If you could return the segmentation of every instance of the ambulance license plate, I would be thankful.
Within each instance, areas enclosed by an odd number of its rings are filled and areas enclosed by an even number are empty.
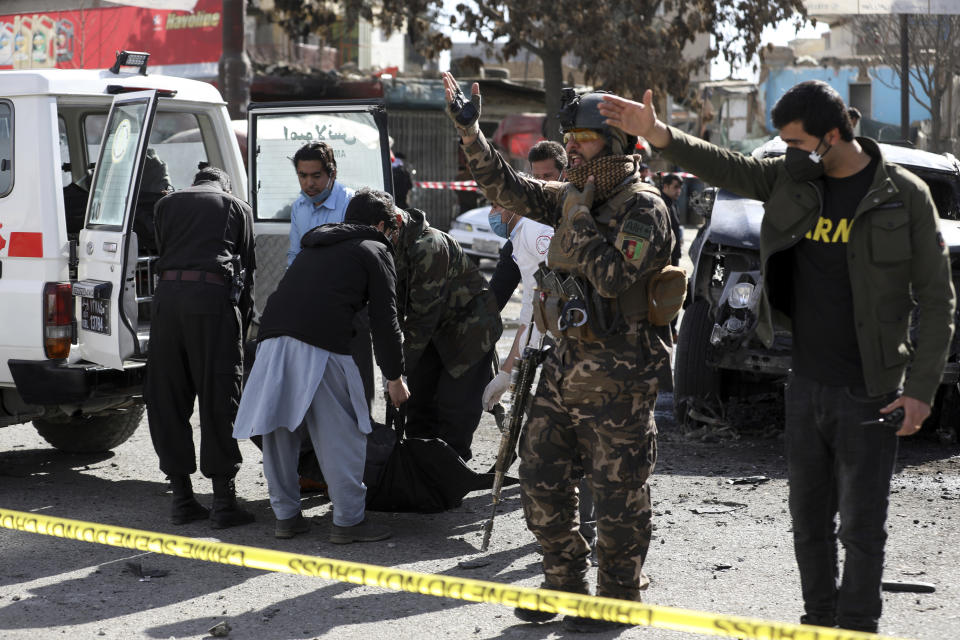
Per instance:
[[[110,317],[110,300],[81,297],[81,329],[88,331],[108,335],[111,333],[109,321]]]

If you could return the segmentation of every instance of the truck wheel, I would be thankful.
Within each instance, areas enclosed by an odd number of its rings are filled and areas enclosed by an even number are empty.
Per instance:
[[[145,411],[144,405],[139,404],[120,412],[89,416],[42,419],[33,420],[33,423],[39,434],[51,445],[61,451],[72,453],[96,453],[109,451],[129,439],[141,422]]]
[[[720,375],[707,361],[709,342],[714,323],[709,314],[709,304],[705,299],[695,300],[685,311],[678,334],[675,362],[674,387],[674,410],[678,422],[685,424],[689,422],[688,410],[692,405],[701,408],[718,403],[720,386]]]
[[[955,385],[941,385],[936,396],[932,415],[925,421],[922,433],[935,432],[940,444],[951,446],[957,443],[960,430],[960,395]]]

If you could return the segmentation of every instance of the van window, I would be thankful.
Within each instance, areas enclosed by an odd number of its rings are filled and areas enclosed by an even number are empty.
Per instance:
[[[10,102],[0,100],[0,197],[6,196],[11,191],[13,182],[13,108]]]
[[[96,183],[91,202],[87,224],[118,226],[123,225],[127,206],[127,201],[138,158],[137,148],[149,104],[145,101],[138,101],[119,106],[113,113],[114,120],[110,124],[111,129],[105,139],[106,145],[98,162]]]
[[[207,162],[210,156],[206,149],[197,115],[192,113],[169,113],[159,112],[155,119],[149,142],[150,148],[154,149],[158,157],[166,164],[170,180],[174,188],[178,190],[191,186],[200,162]]]
[[[153,150],[155,156],[162,164],[170,183],[174,189],[180,190],[190,186],[201,162],[207,162],[210,156],[202,135],[198,116],[194,113],[168,112],[160,111],[155,117],[149,140],[149,148]],[[84,118],[84,128],[89,158],[97,158],[106,121],[106,114],[90,114]],[[145,184],[141,185],[141,191],[152,192],[161,192],[160,184]]]
[[[58,121],[59,143],[62,173],[62,184],[65,188],[73,182],[72,170],[69,168],[62,168],[65,166],[69,167],[72,160],[71,157],[66,124],[63,116],[58,116]]]
[[[297,150],[307,142],[323,140],[333,148],[337,166],[337,180],[346,186],[355,189],[366,186],[378,189],[384,189],[383,159],[379,128],[371,111],[330,113],[314,112],[255,115],[256,139],[257,147],[255,183],[252,190],[257,220],[289,221],[292,203],[299,196],[300,188],[296,173],[291,161]]]

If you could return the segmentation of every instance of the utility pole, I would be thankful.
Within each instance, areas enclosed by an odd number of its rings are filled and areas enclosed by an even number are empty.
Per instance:
[[[221,92],[227,104],[231,119],[245,119],[246,109],[250,99],[249,89],[252,75],[252,66],[245,50],[244,41],[245,10],[246,6],[245,0],[222,0],[222,41],[223,50],[218,66],[218,80]]]
[[[900,14],[901,58],[901,140],[905,141],[909,140],[909,97],[910,77],[908,33],[908,14]]]

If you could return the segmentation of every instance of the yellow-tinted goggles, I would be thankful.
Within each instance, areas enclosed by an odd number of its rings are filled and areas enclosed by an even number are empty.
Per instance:
[[[590,129],[574,129],[564,132],[563,137],[564,144],[568,144],[572,141],[580,143],[596,140],[600,140],[604,137],[600,132]]]

